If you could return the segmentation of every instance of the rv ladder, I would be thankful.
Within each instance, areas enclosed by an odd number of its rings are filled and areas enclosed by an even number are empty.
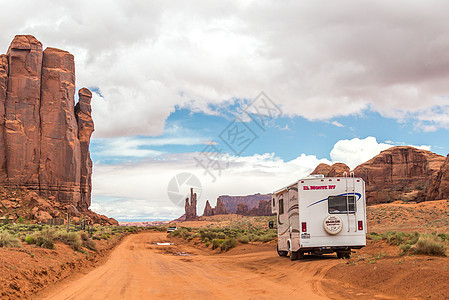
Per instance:
[[[347,172],[344,172],[345,182],[346,205],[347,211],[346,209],[348,228],[348,232],[350,232],[350,222],[349,203],[349,198],[348,179]],[[350,172],[350,177],[352,177],[353,181],[352,190],[352,194],[354,198],[354,212],[356,209],[355,190],[355,179],[354,172]],[[354,228],[356,232],[357,230],[357,219],[355,213],[354,214],[354,220],[355,224]]]

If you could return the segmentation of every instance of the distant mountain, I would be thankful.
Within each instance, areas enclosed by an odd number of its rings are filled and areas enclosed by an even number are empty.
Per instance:
[[[258,194],[243,196],[235,196],[225,195],[219,196],[220,201],[224,204],[228,213],[236,213],[238,204],[244,204],[247,206],[248,210],[258,207],[259,203],[261,200],[270,201],[272,196],[272,194],[264,194],[256,193]]]

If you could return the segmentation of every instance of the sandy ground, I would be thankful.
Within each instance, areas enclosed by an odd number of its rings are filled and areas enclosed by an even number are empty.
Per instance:
[[[188,244],[178,244],[167,246],[155,244],[159,242],[169,242],[166,233],[149,232],[128,236],[111,254],[107,262],[84,276],[75,276],[45,290],[36,297],[40,299],[239,299],[346,299],[350,298],[367,299],[392,299],[384,295],[349,287],[342,290],[338,280],[325,278],[326,273],[333,267],[342,263],[333,255],[311,258],[293,262],[286,258],[277,256],[272,245],[254,245],[240,246],[226,253],[214,254]]]

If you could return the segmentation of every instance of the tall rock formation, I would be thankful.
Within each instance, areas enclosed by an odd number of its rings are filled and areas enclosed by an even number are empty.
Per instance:
[[[6,150],[4,146],[5,134],[4,128],[5,122],[5,103],[7,95],[7,82],[9,65],[8,62],[8,57],[5,55],[0,55],[0,146],[0,182],[6,182]]]
[[[208,200],[206,202],[205,208],[203,213],[203,217],[204,216],[222,215],[227,214],[227,213],[225,205],[222,202],[220,198],[217,198],[217,202],[215,208],[212,208]]]
[[[94,130],[94,125],[91,113],[91,102],[92,94],[87,88],[82,88],[79,92],[79,101],[75,107],[75,114],[78,125],[78,138],[80,143],[81,157],[81,172],[80,183],[81,197],[80,201],[82,209],[90,207],[91,202],[91,194],[92,186],[91,182],[92,172],[92,163],[89,149],[91,136]]]
[[[438,172],[436,177],[432,180],[431,184],[429,184],[425,193],[425,200],[432,200],[449,199],[449,154]]]
[[[193,220],[197,219],[197,194],[193,192],[193,188],[191,188],[190,197],[190,201],[189,203],[189,198],[186,198],[185,207],[185,219],[186,221]]]
[[[354,171],[356,177],[362,177],[366,183],[366,195],[368,204],[372,204],[389,202],[397,200],[417,201],[426,200],[421,195],[428,187],[437,177],[439,171],[445,160],[443,156],[428,151],[406,146],[397,146],[383,151],[377,156],[355,168]]]
[[[203,216],[213,216],[214,214],[214,210],[211,206],[209,202],[209,200],[207,200],[205,206],[203,213]]]
[[[7,53],[9,69],[7,81],[7,95],[5,103],[5,124],[3,129],[5,135],[4,146],[6,153],[6,160],[7,182],[10,185],[23,186],[33,190],[39,190],[40,138],[40,108],[42,63],[43,57],[42,44],[32,36],[28,36],[20,35],[15,37],[10,46]]]
[[[42,44],[31,35],[18,35],[13,40],[6,55],[0,56],[0,184],[5,186],[26,188],[65,205],[74,205],[79,211],[86,211],[90,205],[91,181],[91,171],[92,165],[89,152],[90,137],[94,129],[91,114],[90,102],[91,94],[87,89],[80,90],[80,101],[75,112],[74,100],[75,86],[75,67],[73,55],[65,51],[49,47],[42,52]]]
[[[74,204],[77,208],[80,198],[80,145],[77,134],[78,128],[74,113],[75,71],[74,57],[69,52],[53,48],[48,48],[44,51],[42,71],[40,111],[40,126],[41,130],[40,149],[40,161],[39,180],[41,195],[47,197],[53,196],[66,204]]]

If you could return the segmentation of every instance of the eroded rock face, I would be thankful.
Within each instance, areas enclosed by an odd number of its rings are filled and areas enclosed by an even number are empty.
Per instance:
[[[208,200],[207,199],[205,206],[204,213],[203,211],[203,216],[213,216],[214,214],[213,208],[211,206]]]
[[[382,152],[367,162],[360,165],[354,169],[355,176],[364,178],[366,185],[366,195],[368,204],[372,204],[390,202],[397,200],[416,201],[426,200],[420,196],[420,191],[426,191],[429,184],[434,181],[445,159],[443,156],[428,151],[406,146],[400,146],[398,147],[393,147]]]
[[[86,211],[90,205],[92,163],[90,159],[89,149],[90,137],[94,129],[90,106],[91,92],[86,89],[79,90],[80,100],[75,110],[74,104],[75,82],[75,67],[73,54],[51,47],[42,52],[42,44],[31,35],[18,35],[13,40],[6,55],[0,56],[0,184],[11,187],[25,188],[63,204],[74,205],[79,211]]]
[[[350,177],[350,169],[346,164],[342,163],[335,163],[331,166],[323,163],[320,163],[311,174],[313,175],[317,174],[321,174],[325,176],[326,177],[339,177],[343,176],[346,171],[348,177],[349,175]]]
[[[226,208],[225,206],[220,199],[221,198],[217,198],[217,202],[215,208],[212,208],[208,200],[207,199],[203,215],[204,216],[222,215],[227,214]]]
[[[186,197],[185,208],[185,220],[187,221],[192,220],[196,220],[197,218],[197,194],[193,192],[193,188],[191,188],[190,198],[190,202],[188,197],[187,199]]]
[[[91,194],[92,186],[91,182],[92,172],[92,163],[89,150],[91,136],[94,130],[94,125],[91,113],[91,102],[92,94],[87,88],[82,88],[79,92],[79,101],[75,107],[75,113],[78,125],[78,138],[80,143],[81,157],[81,168],[80,187],[81,193],[80,206],[87,209],[91,203]]]
[[[6,179],[6,153],[5,148],[3,144],[5,132],[4,128],[5,122],[5,104],[7,93],[7,88],[8,68],[9,64],[8,63],[8,59],[6,55],[0,55],[0,146],[1,144],[0,151],[0,182],[4,182]]]
[[[271,194],[261,194],[259,193],[257,194],[245,196],[233,196],[225,195],[219,196],[220,202],[224,204],[227,213],[236,213],[237,209],[237,207],[239,203],[246,204],[249,209],[251,209],[258,206],[260,200],[271,200]],[[217,202],[218,204],[218,199]]]
[[[42,70],[40,110],[40,126],[41,130],[40,149],[40,161],[39,178],[40,194],[45,197],[53,196],[62,202],[78,206],[80,198],[80,155],[80,143],[78,139],[78,128],[74,113],[75,73],[74,57],[69,52],[53,48],[47,48],[44,52]]]
[[[258,207],[252,208],[248,213],[248,215],[255,216],[268,216],[272,215],[272,214],[270,202],[271,201],[261,200],[259,203]]]
[[[238,203],[236,211],[236,214],[243,215],[248,215],[248,207],[247,205],[242,203]]]
[[[227,212],[226,208],[224,204],[221,200],[220,198],[217,198],[216,208],[215,206],[214,210],[214,214],[216,215],[220,215],[227,214]]]
[[[427,200],[432,200],[449,199],[449,155],[448,155],[436,176],[429,185],[426,191],[425,195]]]
[[[40,103],[42,62],[43,58],[42,45],[39,41],[32,36],[28,36],[21,35],[15,37],[10,46],[7,53],[9,67],[7,93],[5,104],[5,141],[7,180],[10,185],[24,186],[34,190],[39,190],[40,139]]]

